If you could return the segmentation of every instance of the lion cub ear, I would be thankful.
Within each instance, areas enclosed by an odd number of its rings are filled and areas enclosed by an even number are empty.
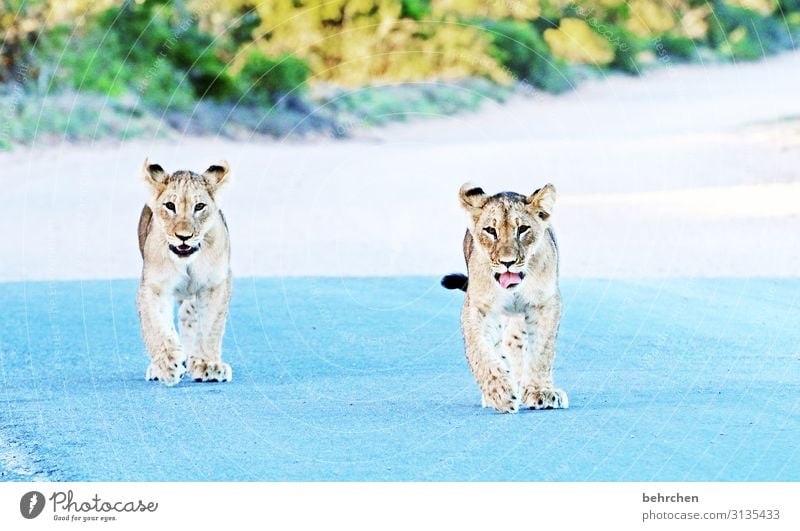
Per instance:
[[[546,222],[551,215],[556,199],[556,191],[555,186],[549,183],[537,190],[527,198],[527,202],[532,212]]]
[[[487,196],[482,188],[471,183],[465,183],[460,189],[459,195],[462,207],[469,212],[473,213],[474,211],[479,210],[486,204]]]
[[[218,164],[212,165],[203,173],[203,177],[206,179],[213,189],[215,189],[225,183],[229,174],[229,165],[227,161],[221,160]]]
[[[143,165],[143,172],[145,180],[154,188],[161,191],[166,185],[166,180],[168,176],[164,170],[160,165],[150,163],[148,158],[146,158]]]

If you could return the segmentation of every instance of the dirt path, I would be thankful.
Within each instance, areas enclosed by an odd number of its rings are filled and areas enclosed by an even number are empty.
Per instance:
[[[145,155],[171,170],[186,167],[198,170],[223,157],[231,163],[235,179],[221,198],[233,232],[236,275],[367,275],[436,274],[463,269],[460,245],[465,220],[457,205],[456,190],[469,179],[490,190],[530,191],[551,180],[561,192],[554,221],[562,248],[564,277],[797,276],[800,250],[800,52],[753,64],[673,67],[638,78],[620,77],[589,83],[569,95],[520,98],[504,106],[487,105],[480,113],[420,121],[360,132],[349,141],[235,143],[224,140],[191,138],[75,146],[67,144],[0,154],[4,206],[0,215],[5,240],[0,253],[0,280],[138,277],[140,265],[134,230],[138,214],[147,192],[137,174]]]

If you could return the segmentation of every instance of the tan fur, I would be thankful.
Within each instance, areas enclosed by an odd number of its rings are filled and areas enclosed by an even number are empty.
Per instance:
[[[565,392],[554,387],[552,369],[561,310],[561,301],[558,285],[558,250],[550,223],[550,218],[556,195],[555,188],[550,184],[528,196],[510,193],[488,196],[480,188],[468,183],[460,189],[461,206],[469,213],[470,222],[463,244],[468,270],[467,294],[462,311],[462,328],[468,362],[482,393],[482,405],[506,413],[517,412],[520,403],[533,409],[568,408],[568,398]],[[507,271],[524,274],[522,281],[518,286],[505,289],[497,282],[495,275]]]
[[[151,359],[146,375],[147,380],[158,380],[167,385],[177,384],[186,371],[196,381],[229,381],[232,377],[231,367],[222,361],[221,349],[232,286],[232,277],[230,269],[230,242],[227,226],[215,199],[216,190],[227,180],[228,168],[226,163],[211,167],[201,175],[186,171],[168,174],[159,166],[145,161],[144,175],[151,188],[152,193],[140,216],[138,230],[139,246],[143,259],[143,271],[137,295],[137,304],[144,342]],[[178,256],[169,246],[180,249],[181,244],[197,250],[187,256]],[[175,300],[179,303],[180,337],[173,324]]]

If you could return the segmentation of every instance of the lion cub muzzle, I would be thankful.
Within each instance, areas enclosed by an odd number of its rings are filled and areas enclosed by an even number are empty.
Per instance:
[[[521,271],[517,272],[506,271],[501,273],[495,273],[494,278],[503,289],[511,289],[521,284],[525,277],[525,273]]]
[[[511,289],[520,285],[525,277],[525,265],[520,265],[519,261],[516,256],[511,256],[509,252],[509,255],[503,256],[498,261],[493,261],[492,268],[495,281],[504,289]]]
[[[193,238],[194,234],[192,233],[187,234],[178,232],[177,231],[173,234],[182,242],[179,245],[169,244],[169,249],[176,255],[180,257],[187,257],[193,254],[200,249],[200,242],[198,241],[196,245],[191,245],[187,242]]]
[[[171,252],[180,257],[186,257],[190,256],[199,250],[201,246],[199,242],[196,246],[190,246],[184,243],[177,246],[170,244],[168,246]]]

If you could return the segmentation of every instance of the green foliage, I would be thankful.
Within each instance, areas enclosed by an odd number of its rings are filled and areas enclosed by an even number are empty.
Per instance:
[[[227,65],[223,57],[225,49],[216,46],[214,37],[198,30],[196,17],[191,13],[175,6],[181,5],[168,0],[145,0],[141,3],[129,1],[119,7],[108,9],[99,16],[99,26],[103,28],[114,28],[115,41],[111,53],[123,58],[137,70],[146,69],[161,57],[185,76],[196,97],[203,98],[228,99],[237,95],[236,82],[227,74]]]
[[[505,20],[499,21],[485,21],[484,27],[491,37],[493,47],[492,56],[508,69],[513,75],[517,79],[549,92],[558,93],[569,89],[574,85],[569,68],[565,63],[552,56],[549,48],[536,28],[529,23]]]
[[[400,17],[410,18],[414,20],[420,20],[427,18],[431,15],[430,0],[401,0],[402,8]]]
[[[607,39],[614,49],[614,60],[609,64],[612,68],[617,69],[625,73],[637,75],[641,73],[641,66],[637,59],[637,54],[646,48],[643,39],[639,38],[623,26],[615,26],[610,24],[605,26],[604,30],[601,34]]]
[[[41,55],[47,59],[52,71],[50,90],[64,90],[75,89],[88,92],[95,92],[114,97],[133,91],[137,92],[145,103],[162,106],[188,107],[196,96],[190,84],[183,79],[183,75],[166,57],[155,55],[144,61],[139,50],[131,50],[125,43],[119,32],[105,32],[93,27],[81,36],[72,28],[62,25],[52,29],[46,41],[41,47]]]
[[[144,103],[159,107],[190,108],[199,98],[225,101],[238,100],[252,85],[269,99],[303,85],[308,77],[308,69],[304,62],[290,56],[274,59],[261,55],[255,56],[245,66],[243,79],[233,76],[228,66],[234,56],[235,43],[231,39],[217,38],[200,30],[197,17],[177,2],[166,0],[145,0],[141,3],[129,1],[101,12],[94,23],[83,28],[62,24],[52,28],[40,45],[39,55],[52,67],[51,89],[77,89],[117,97],[129,92],[136,92]],[[234,28],[237,38],[245,38],[261,22],[256,13],[252,12]]]
[[[657,44],[656,53],[659,57],[663,57],[680,60],[687,60],[694,59],[697,55],[697,44],[690,38],[679,35],[666,34],[662,36]],[[662,48],[657,48],[659,44]]]
[[[251,4],[244,4],[234,11],[231,17],[233,23],[228,30],[228,35],[232,42],[236,45],[251,43],[254,40],[257,29],[261,26],[262,22],[257,9]]]
[[[303,91],[310,72],[307,64],[293,56],[287,55],[276,59],[268,57],[255,49],[250,54],[239,74],[240,90],[243,94],[247,94],[247,99],[257,101],[274,102],[277,97],[289,93],[296,94]]]
[[[781,18],[773,16],[765,16],[750,10],[730,5],[721,0],[714,0],[714,19],[710,22],[709,33],[709,42],[713,48],[718,50],[725,56],[742,60],[754,60],[792,47],[793,43],[791,32]]]

